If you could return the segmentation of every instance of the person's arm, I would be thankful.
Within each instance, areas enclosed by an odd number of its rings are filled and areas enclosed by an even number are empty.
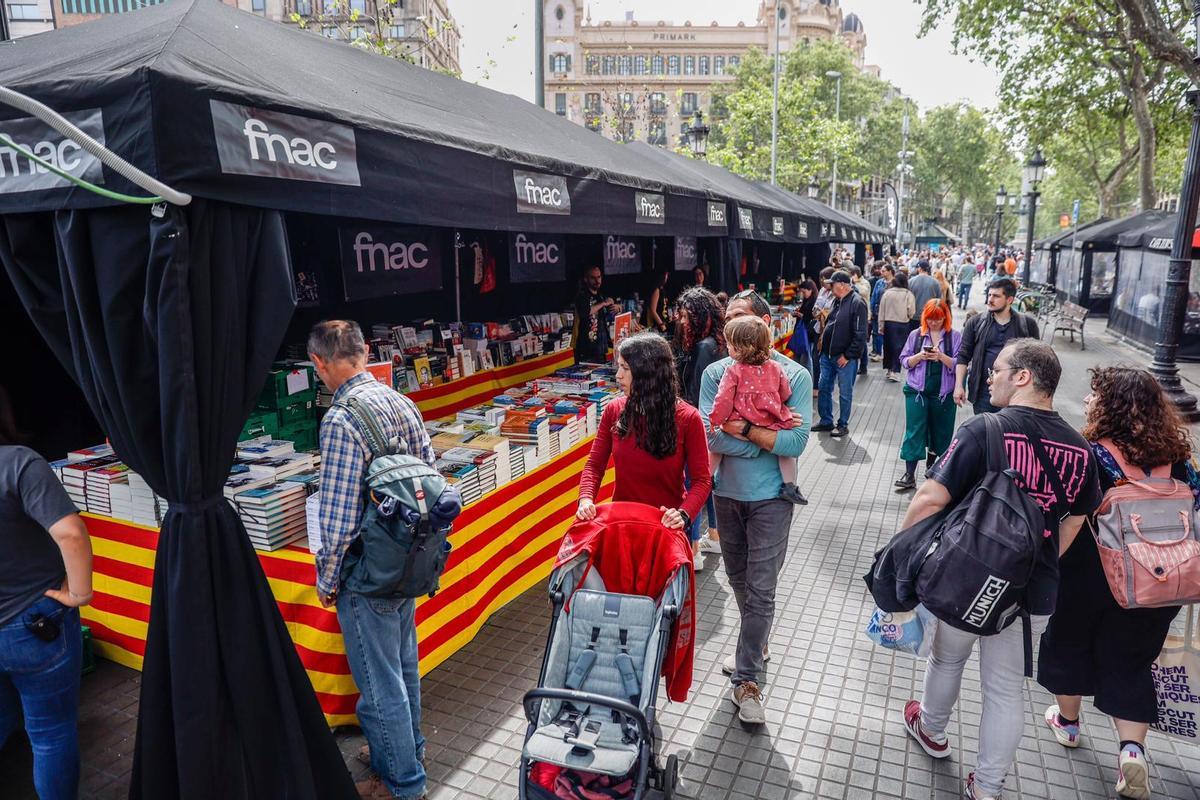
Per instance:
[[[916,351],[916,343],[920,336],[919,328],[910,332],[906,340],[899,357],[901,364],[906,368],[912,369],[921,358],[914,358]]]
[[[906,295],[906,304],[905,308],[907,317],[911,320],[917,313],[915,296],[910,290]]]
[[[594,500],[608,465],[612,450],[612,431],[618,416],[618,404],[610,403],[604,411],[586,463],[580,478],[579,501],[577,516],[581,519],[592,519],[595,514]]]
[[[809,371],[802,368],[796,370],[790,380],[791,394],[787,401],[787,408],[800,418],[800,423],[791,428],[777,431],[756,426],[752,427],[748,435],[749,441],[762,450],[766,450],[777,456],[796,458],[804,452],[810,435],[812,408],[812,380]]]
[[[725,370],[714,398],[709,416],[709,422],[712,427],[719,427],[731,419],[734,413],[734,399],[740,383],[740,372],[733,364]]]
[[[361,492],[367,454],[365,444],[356,437],[347,423],[331,418],[327,415],[320,428],[320,451],[322,456],[319,519],[321,543],[315,558],[317,571],[317,592],[323,606],[329,607],[335,601],[340,581],[341,566],[346,551],[357,535],[362,512]],[[344,420],[346,412],[340,412]]]
[[[688,516],[691,521],[696,519],[708,498],[713,484],[705,427],[698,413],[690,411],[681,417],[682,423],[680,432],[690,483],[687,493],[680,507]]]
[[[60,589],[46,590],[45,595],[68,607],[77,607],[89,604],[93,598],[92,577],[92,551],[89,534],[86,526],[79,514],[71,513],[49,527],[48,532],[60,550],[67,573],[66,580]]]
[[[707,432],[708,448],[711,452],[729,456],[750,458],[758,455],[763,449],[749,440],[736,437],[725,432],[719,427],[714,428],[711,423],[710,416],[720,380],[719,361],[705,370],[701,380],[700,405],[699,409],[705,429]]]
[[[1059,552],[1060,558],[1068,550],[1080,531],[1083,524],[1088,517],[1080,515],[1081,516],[1070,516],[1066,518],[1060,523],[1059,530]]]
[[[409,398],[400,394],[401,405],[407,412],[398,415],[400,434],[406,445],[408,454],[419,456],[427,465],[432,467],[436,461],[436,455],[432,447],[431,439],[426,429],[418,406]]]
[[[854,313],[852,317],[853,329],[851,342],[846,351],[846,356],[850,362],[861,358],[866,347],[867,335],[867,321],[868,311],[866,303],[855,303]]]
[[[1040,330],[1036,318],[1030,315],[1025,315],[1029,323],[1032,334],[1031,338],[1040,339]]]
[[[656,328],[664,326],[664,322],[658,313],[657,309],[661,295],[661,288],[657,287],[652,292],[649,299],[647,316],[650,326]]]
[[[920,486],[913,498],[901,524],[901,530],[907,529],[919,522],[942,511],[951,503],[952,496],[945,486],[933,479],[927,479]]]

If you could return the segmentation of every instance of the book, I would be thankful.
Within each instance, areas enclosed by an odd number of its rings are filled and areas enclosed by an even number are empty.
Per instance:
[[[267,436],[256,439],[247,440],[238,444],[236,454],[240,459],[252,459],[271,458],[295,452],[294,444],[289,441],[272,439]]]

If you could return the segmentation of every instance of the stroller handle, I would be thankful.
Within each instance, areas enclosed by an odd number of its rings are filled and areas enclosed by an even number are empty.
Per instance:
[[[538,687],[529,691],[524,695],[523,704],[527,718],[532,723],[536,721],[534,704],[542,700],[558,700],[570,702],[578,706],[595,705],[612,709],[634,720],[643,739],[649,740],[650,732],[645,714],[639,709],[626,701],[598,694],[576,690]]]

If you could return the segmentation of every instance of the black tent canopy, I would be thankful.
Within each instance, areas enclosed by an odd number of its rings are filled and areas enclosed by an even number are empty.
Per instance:
[[[1054,234],[1034,244],[1034,253],[1030,271],[1030,282],[1054,286],[1057,275],[1057,268],[1060,249],[1065,241],[1068,247],[1070,239],[1080,231],[1086,230],[1089,226],[1109,221],[1107,217],[1100,217],[1077,227]]]
[[[1117,241],[1120,234],[1155,226],[1168,216],[1164,211],[1150,210],[1133,216],[1090,225],[1075,236],[1063,240],[1060,245],[1057,263],[1057,282],[1059,295],[1069,301],[1088,308],[1094,313],[1107,314],[1111,303],[1117,270]]]

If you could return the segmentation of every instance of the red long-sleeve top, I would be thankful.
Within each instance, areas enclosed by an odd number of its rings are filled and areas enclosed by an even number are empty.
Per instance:
[[[677,444],[675,452],[660,460],[639,447],[635,435],[616,436],[614,429],[627,399],[622,396],[612,400],[605,409],[580,482],[580,498],[594,499],[611,457],[615,467],[615,487],[613,500],[644,503],[655,507],[680,508],[694,521],[711,492],[712,482],[705,430],[699,411],[680,399],[676,405]],[[684,476],[685,464],[691,482],[690,489],[685,489]]]

